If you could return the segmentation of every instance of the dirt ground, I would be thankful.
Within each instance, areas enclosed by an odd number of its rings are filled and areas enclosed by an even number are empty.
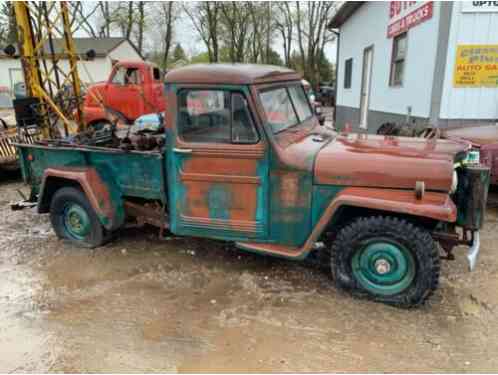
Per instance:
[[[16,175],[9,175],[0,182],[0,372],[193,372],[200,371],[289,372],[353,371],[360,372],[496,372],[498,368],[498,213],[496,208],[489,209],[477,271],[467,272],[463,248],[455,262],[444,262],[440,289],[424,307],[412,310],[402,310],[371,302],[354,299],[332,287],[328,274],[311,265],[247,254],[221,242],[187,238],[158,239],[155,231],[125,230],[113,243],[93,251],[83,250],[57,240],[51,229],[47,215],[37,215],[33,209],[11,212],[9,201],[19,200],[15,189],[24,188]]]

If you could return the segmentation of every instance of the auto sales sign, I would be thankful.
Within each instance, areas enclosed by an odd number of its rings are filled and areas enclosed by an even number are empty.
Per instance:
[[[433,2],[401,1],[391,1],[389,9],[389,18],[387,30],[387,37],[391,38],[404,32],[432,18],[433,12]]]

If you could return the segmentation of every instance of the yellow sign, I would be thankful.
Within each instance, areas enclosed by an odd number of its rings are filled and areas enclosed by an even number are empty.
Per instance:
[[[459,45],[457,49],[457,53],[453,79],[454,87],[498,87],[498,45]]]

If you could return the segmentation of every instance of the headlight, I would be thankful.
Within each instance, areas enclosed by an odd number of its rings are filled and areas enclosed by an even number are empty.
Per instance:
[[[456,192],[458,185],[458,175],[456,170],[454,170],[453,173],[452,182],[450,192],[450,194],[452,194]]]

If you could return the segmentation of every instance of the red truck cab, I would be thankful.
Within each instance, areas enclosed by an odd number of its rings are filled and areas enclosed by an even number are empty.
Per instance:
[[[166,106],[162,76],[160,69],[151,63],[140,61],[121,61],[115,64],[107,81],[95,84],[90,87],[86,95],[83,108],[84,123],[89,126],[101,123],[108,123],[112,121],[110,116],[117,116],[120,122],[131,124],[137,118],[144,114],[164,111]]]

